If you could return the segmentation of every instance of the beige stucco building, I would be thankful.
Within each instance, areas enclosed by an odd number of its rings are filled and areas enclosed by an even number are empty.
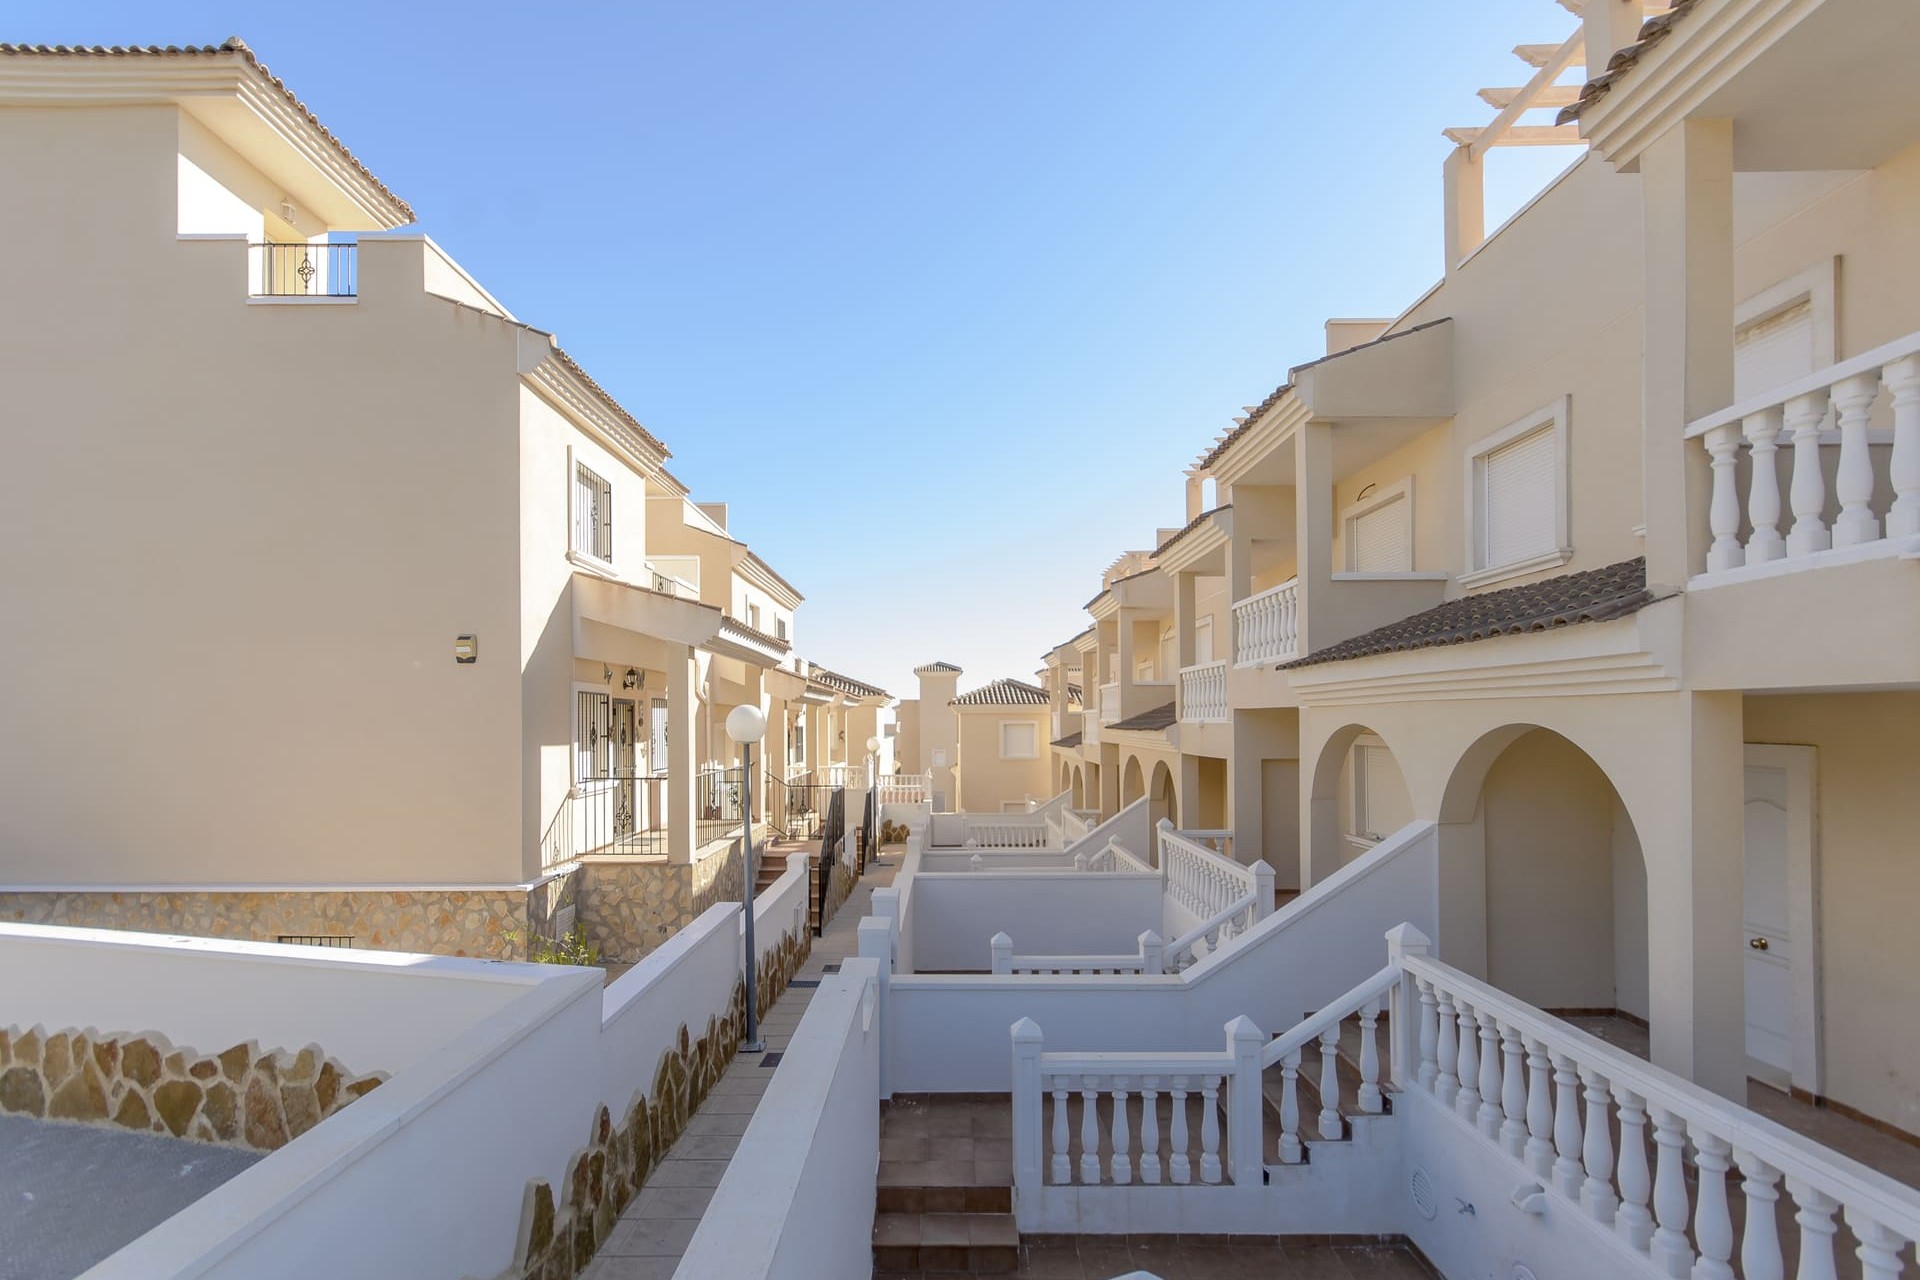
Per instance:
[[[1654,1061],[1735,1097],[1755,1078],[1909,1134],[1920,1133],[1920,1028],[1893,1013],[1920,997],[1897,955],[1920,870],[1909,849],[1920,815],[1899,763],[1920,753],[1920,275],[1920,95],[1857,31],[1910,24],[1891,3],[1831,4],[1798,23],[1699,15],[1686,3],[1640,27],[1637,6],[1590,4],[1567,46],[1537,52],[1542,71],[1489,126],[1458,131],[1445,174],[1446,277],[1394,318],[1329,320],[1326,351],[1305,356],[1182,477],[1186,521],[1106,571],[1086,630],[1047,654],[1048,687],[1085,686],[1084,706],[1056,696],[1050,786],[1105,814],[1143,794],[1182,827],[1230,827],[1236,857],[1272,863],[1284,888],[1315,884],[1410,819],[1441,824],[1443,955],[1536,1005],[1645,1022]],[[1487,149],[1512,142],[1585,140],[1591,149],[1498,230],[1483,234],[1478,184]],[[1583,91],[1554,84],[1583,46],[1595,74]],[[1555,124],[1518,123],[1535,107],[1564,108]]]
[[[793,652],[798,590],[728,531],[725,505],[701,503],[665,468],[669,450],[544,332],[514,315],[427,237],[407,230],[415,215],[239,43],[181,50],[0,48],[0,227],[22,251],[0,266],[8,465],[0,470],[0,577],[16,607],[0,684],[0,917],[492,953],[577,916],[616,959],[642,951],[738,882],[739,758],[722,729],[728,709],[749,702],[769,711],[768,777],[864,762],[885,692],[802,662]]]

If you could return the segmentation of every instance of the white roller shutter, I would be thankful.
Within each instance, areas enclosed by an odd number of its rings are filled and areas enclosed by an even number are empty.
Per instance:
[[[1813,311],[1810,301],[1804,299],[1793,306],[1740,328],[1736,334],[1734,378],[1736,403],[1812,373],[1815,367]]]
[[[1412,567],[1412,556],[1409,503],[1402,497],[1397,497],[1354,518],[1350,527],[1353,547],[1349,558],[1353,571],[1363,573],[1409,572]]]
[[[1555,435],[1550,425],[1488,453],[1482,461],[1483,495],[1483,568],[1496,568],[1558,551]]]

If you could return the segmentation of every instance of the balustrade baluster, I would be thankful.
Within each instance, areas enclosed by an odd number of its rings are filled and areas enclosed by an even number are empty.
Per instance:
[[[1656,1160],[1653,1195],[1653,1208],[1657,1224],[1650,1243],[1650,1251],[1656,1264],[1675,1280],[1688,1280],[1693,1262],[1693,1252],[1687,1237],[1689,1210],[1684,1167],[1685,1134],[1681,1120],[1657,1106],[1649,1108],[1653,1126]]]
[[[1169,1140],[1169,1166],[1170,1182],[1176,1185],[1185,1185],[1191,1182],[1187,1112],[1188,1077],[1177,1075],[1171,1078],[1170,1098],[1171,1106]]]
[[[1691,1273],[1697,1280],[1732,1280],[1735,1274],[1730,1263],[1734,1242],[1725,1175],[1731,1167],[1731,1147],[1725,1140],[1701,1128],[1696,1128],[1693,1135],[1696,1152],[1697,1190],[1695,1218],[1695,1239],[1701,1254]]]
[[[1219,1152],[1220,1140],[1220,1128],[1218,1098],[1222,1076],[1206,1075],[1201,1078],[1201,1103],[1202,1107],[1201,1142],[1202,1146],[1201,1167],[1202,1182],[1209,1185],[1219,1184],[1222,1179],[1222,1165]]]
[[[1570,1198],[1576,1198],[1583,1178],[1581,1166],[1582,1136],[1579,1110],[1578,1079],[1572,1059],[1564,1054],[1551,1054],[1556,1088],[1554,1134],[1556,1157],[1553,1167],[1553,1179],[1556,1190]]]
[[[1608,1113],[1610,1096],[1607,1081],[1594,1069],[1582,1065],[1579,1069],[1586,1103],[1583,1155],[1585,1175],[1580,1194],[1582,1206],[1592,1218],[1607,1225],[1613,1222],[1616,1202],[1612,1184],[1613,1170],[1613,1155]]]
[[[1836,1236],[1839,1227],[1834,1217],[1839,1207],[1837,1200],[1792,1178],[1785,1180],[1797,1207],[1795,1219],[1799,1232],[1796,1280],[1836,1280]]]
[[[1159,1125],[1157,1113],[1158,1078],[1154,1076],[1143,1076],[1141,1082],[1142,1115],[1141,1128],[1142,1155],[1140,1161],[1140,1180],[1146,1184],[1159,1184],[1162,1176],[1159,1148]]]
[[[1785,427],[1791,434],[1794,452],[1789,494],[1790,507],[1796,518],[1785,541],[1788,556],[1801,556],[1831,548],[1831,536],[1823,520],[1826,496],[1825,481],[1819,455],[1821,425],[1826,413],[1827,394],[1821,391],[1789,400],[1785,408]]]
[[[1481,1101],[1479,1092],[1478,1025],[1474,1012],[1464,1000],[1456,999],[1459,1032],[1458,1063],[1459,1091],[1454,1099],[1455,1111],[1470,1123],[1476,1123]]]
[[[1117,1185],[1126,1185],[1132,1181],[1132,1155],[1127,1106],[1129,1077],[1115,1076],[1113,1083],[1112,1153],[1110,1167],[1113,1182]]]
[[[1097,1108],[1099,1093],[1099,1077],[1087,1074],[1083,1079],[1082,1101],[1083,1109],[1081,1132],[1082,1150],[1079,1165],[1081,1183],[1098,1185],[1101,1181],[1101,1163],[1099,1155],[1099,1130]]]
[[[1781,1177],[1780,1171],[1750,1153],[1736,1152],[1736,1160],[1742,1173],[1745,1208],[1740,1257],[1740,1271],[1745,1280],[1784,1280],[1784,1265],[1777,1220],[1778,1185]]]
[[[1483,1009],[1479,1014],[1479,1082],[1480,1104],[1475,1120],[1482,1134],[1492,1140],[1498,1140],[1504,1120],[1501,1101],[1503,1071],[1498,1019]]]
[[[1516,1158],[1523,1158],[1528,1137],[1527,1103],[1528,1099],[1525,1077],[1525,1045],[1520,1032],[1511,1026],[1503,1026],[1500,1031],[1504,1066],[1501,1090],[1501,1107],[1503,1118],[1499,1134],[1504,1151]]]
[[[1785,555],[1785,544],[1778,527],[1781,513],[1780,492],[1777,468],[1777,441],[1784,425],[1780,407],[1772,407],[1747,416],[1742,422],[1742,428],[1751,448],[1748,509],[1751,531],[1745,550],[1745,564],[1766,563]]]
[[[1873,467],[1868,444],[1868,424],[1871,407],[1879,392],[1879,375],[1870,372],[1845,379],[1834,387],[1832,395],[1841,435],[1840,456],[1835,478],[1835,491],[1842,507],[1831,532],[1834,546],[1855,545],[1880,539],[1880,523],[1870,510],[1874,487]]]
[[[1279,1145],[1279,1159],[1287,1164],[1301,1163],[1304,1152],[1299,1132],[1298,1078],[1302,1055],[1301,1050],[1296,1048],[1282,1057],[1281,1135]]]
[[[1855,1254],[1861,1260],[1863,1280],[1897,1280],[1904,1265],[1900,1253],[1906,1242],[1901,1236],[1875,1221],[1849,1209],[1846,1220],[1860,1242]]]
[[[1550,1181],[1554,1157],[1552,1134],[1553,1127],[1551,1065],[1546,1045],[1537,1039],[1527,1043],[1529,1075],[1526,1109],[1528,1136],[1524,1150],[1527,1167],[1543,1184]]]
[[[1070,1135],[1068,1109],[1069,1094],[1066,1076],[1056,1076],[1053,1081],[1052,1152],[1050,1164],[1051,1181],[1056,1184],[1069,1184],[1072,1180],[1072,1163],[1070,1155]]]
[[[1712,488],[1708,513],[1710,530],[1714,536],[1707,558],[1707,571],[1716,572],[1741,566],[1746,558],[1738,537],[1740,514],[1736,474],[1741,433],[1738,424],[1726,424],[1705,433],[1704,444],[1710,458]]]
[[[1456,1010],[1451,993],[1436,987],[1436,1063],[1435,1096],[1444,1105],[1453,1105],[1457,1096],[1460,1082],[1457,1073]]]
[[[1361,1042],[1359,1063],[1361,1078],[1357,1099],[1360,1110],[1368,1114],[1378,1114],[1384,1111],[1384,1097],[1379,1085],[1380,1061],[1377,1040],[1377,1029],[1380,1013],[1380,1002],[1375,998],[1362,1007],[1359,1016]]]
[[[1887,533],[1890,538],[1920,535],[1920,355],[1906,357],[1887,366],[1883,374],[1891,399],[1894,437],[1889,468],[1891,486],[1896,496],[1888,514]]]
[[[1418,1046],[1419,1058],[1416,1079],[1420,1086],[1432,1091],[1439,1075],[1437,1051],[1438,1044],[1437,1005],[1433,984],[1428,979],[1416,979],[1419,1002]]]
[[[1621,1200],[1615,1215],[1615,1231],[1637,1250],[1646,1251],[1653,1232],[1653,1222],[1649,1211],[1650,1181],[1645,1138],[1646,1114],[1642,1100],[1629,1090],[1615,1088],[1621,1134],[1617,1176]]]
[[[1340,1140],[1344,1135],[1343,1121],[1338,1109],[1340,1090],[1337,1068],[1337,1053],[1340,1028],[1337,1022],[1319,1036],[1320,1071],[1319,1084],[1321,1107],[1318,1119],[1318,1129],[1322,1138],[1331,1141]]]

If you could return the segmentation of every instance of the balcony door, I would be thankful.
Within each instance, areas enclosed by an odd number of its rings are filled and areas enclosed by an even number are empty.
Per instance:
[[[1746,1047],[1749,1075],[1782,1089],[1792,1086],[1820,1094],[1818,943],[1813,906],[1816,895],[1813,807],[1813,748],[1749,744],[1746,748],[1742,961],[1744,968]]]
[[[636,703],[630,699],[614,699],[611,705],[611,773],[615,789],[614,832],[616,839],[632,835],[644,817],[639,812],[641,802],[637,780],[641,770],[637,768],[638,746],[636,716]]]

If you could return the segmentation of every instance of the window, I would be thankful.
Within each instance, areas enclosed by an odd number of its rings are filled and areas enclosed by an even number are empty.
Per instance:
[[[1376,843],[1401,827],[1411,819],[1411,806],[1400,770],[1389,749],[1376,737],[1370,734],[1362,737],[1352,749],[1351,766],[1353,805],[1353,839],[1363,844]]]
[[[1343,511],[1341,516],[1345,550],[1345,569],[1354,573],[1405,573],[1413,571],[1412,510],[1412,481],[1410,477],[1392,486],[1373,489]]]
[[[748,603],[747,608],[747,625],[757,631],[761,629],[761,608],[756,604]]]
[[[611,702],[608,693],[581,690],[576,695],[575,735],[576,781],[608,777],[610,773]]]
[[[610,483],[583,464],[576,463],[573,496],[571,550],[611,563],[613,551],[611,529],[612,496]]]
[[[1467,455],[1468,525],[1467,571],[1460,575],[1461,585],[1470,587],[1564,563],[1571,555],[1568,535],[1567,480],[1568,398],[1564,398],[1479,442]]]
[[[1735,312],[1734,401],[1740,402],[1835,363],[1835,300],[1837,259],[1827,258],[1810,268],[1777,283],[1740,303]]]
[[[789,624],[786,618],[776,615],[775,624],[775,634],[778,639],[785,641],[789,639],[788,628]]]
[[[1000,726],[1000,753],[1002,759],[1036,759],[1038,752],[1038,725],[1029,721],[1003,722]]]

